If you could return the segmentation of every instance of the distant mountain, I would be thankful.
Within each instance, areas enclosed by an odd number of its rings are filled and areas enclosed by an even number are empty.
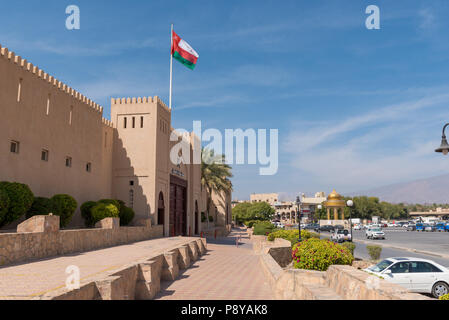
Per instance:
[[[360,192],[351,193],[351,196],[363,195],[370,196],[374,196],[380,198],[380,200],[392,203],[425,204],[434,204],[432,203],[442,204],[449,203],[449,174],[445,175],[439,176],[409,182],[390,185]]]

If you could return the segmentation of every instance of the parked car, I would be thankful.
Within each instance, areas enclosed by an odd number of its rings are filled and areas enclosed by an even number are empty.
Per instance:
[[[424,231],[424,224],[422,223],[417,223],[416,226],[416,231]]]
[[[315,230],[318,231],[323,232],[321,231],[328,232],[333,232],[335,228],[333,227],[335,226],[329,225],[325,225],[321,226],[317,229]]]
[[[319,226],[318,224],[317,224],[309,224],[305,226],[304,229],[307,230],[315,230],[320,227]]]
[[[344,230],[344,226],[340,225],[336,225],[335,224],[334,229],[343,230]]]
[[[386,280],[393,283],[398,284],[408,289],[413,292],[431,294],[436,298],[449,293],[449,269],[438,264],[433,261],[417,258],[388,258],[375,265],[363,270],[376,275],[382,277]]]
[[[366,238],[369,239],[385,239],[385,233],[381,230],[382,229],[377,227],[375,228],[369,228],[366,232]]]
[[[446,227],[445,223],[438,223],[436,226],[437,231],[440,232],[444,232],[446,228]]]
[[[347,241],[351,241],[351,235],[348,230],[342,230],[338,229],[334,231],[331,236],[331,241],[337,242],[339,243]]]
[[[409,224],[407,228],[407,231],[416,231],[416,225],[414,224]]]
[[[446,223],[445,227],[445,231],[448,232],[449,232],[449,223]]]
[[[436,226],[431,224],[428,224],[424,226],[424,231],[429,232],[435,232],[436,230]]]
[[[356,225],[352,228],[355,230],[362,230],[363,226],[359,224]]]

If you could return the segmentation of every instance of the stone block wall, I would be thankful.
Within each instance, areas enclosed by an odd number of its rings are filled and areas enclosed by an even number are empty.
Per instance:
[[[33,225],[39,232],[21,232],[0,234],[0,266],[13,263],[22,262],[50,257],[67,254],[88,251],[162,237],[163,235],[163,226],[146,226],[118,227],[110,229],[83,229],[55,231],[51,228],[45,229],[45,232],[40,232],[43,223],[50,220],[39,218],[31,218],[31,222],[28,222],[28,226]],[[18,230],[33,230],[31,227],[23,228],[19,226]],[[112,228],[115,224],[111,222],[104,225]]]
[[[178,278],[179,271],[190,267],[190,264],[206,253],[206,240],[202,239],[190,240],[184,244],[176,247],[167,252],[143,259],[132,264],[124,266],[117,270],[102,274],[81,284],[79,289],[71,290],[64,288],[44,294],[35,298],[35,300],[152,300],[160,290],[161,286],[161,280],[168,280],[173,281]]]

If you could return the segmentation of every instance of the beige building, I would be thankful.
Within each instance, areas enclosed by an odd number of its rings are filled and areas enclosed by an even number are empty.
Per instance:
[[[266,202],[270,204],[271,206],[275,206],[273,205],[278,202],[279,197],[277,193],[272,193],[268,194],[251,194],[250,197],[250,201],[251,203],[260,202]]]
[[[172,111],[157,97],[111,99],[111,122],[103,117],[103,108],[86,97],[0,45],[0,151],[0,181],[14,181],[28,184],[36,196],[50,197],[56,194],[69,194],[77,200],[79,206],[86,201],[113,198],[122,200],[136,212],[135,220],[142,218],[150,218],[153,224],[163,224],[165,236],[199,234],[201,230],[201,212],[206,211],[205,193],[201,186],[201,165],[190,165],[183,162],[174,164],[170,160],[170,151],[178,142],[170,142]],[[217,224],[223,226],[231,223],[231,198],[213,196]],[[179,154],[184,158],[191,156],[196,148],[201,148],[201,141],[190,133],[189,155]],[[69,226],[82,226],[83,222],[78,209]]]

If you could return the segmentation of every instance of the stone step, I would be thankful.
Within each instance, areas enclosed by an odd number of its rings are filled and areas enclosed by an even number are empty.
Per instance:
[[[337,294],[334,290],[325,285],[321,284],[308,284],[306,287],[307,292],[308,291],[309,295],[312,300],[343,300],[343,298]]]

